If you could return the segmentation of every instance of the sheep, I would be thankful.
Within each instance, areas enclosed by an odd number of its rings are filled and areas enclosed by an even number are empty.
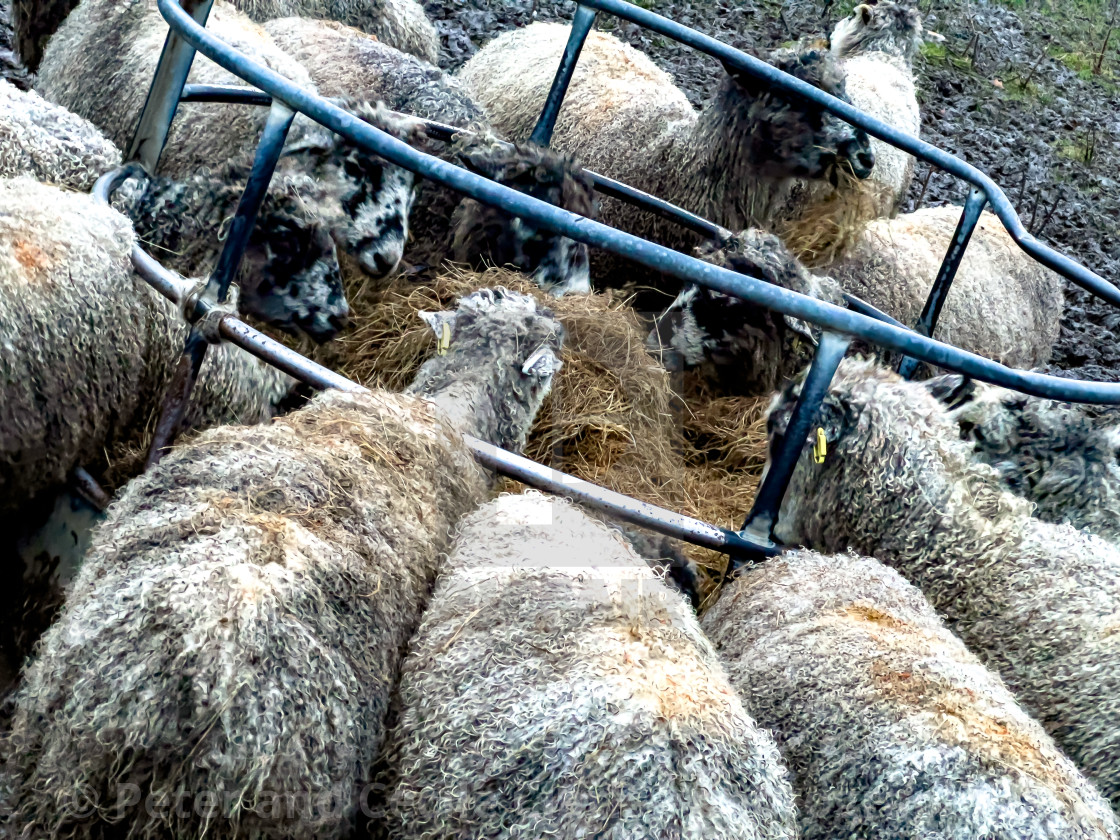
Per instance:
[[[233,0],[234,4],[254,20],[263,22],[281,18],[296,18],[338,23],[352,27],[397,50],[417,57],[432,65],[439,62],[439,38],[434,26],[427,17],[420,3],[415,0],[359,0],[327,0],[325,5],[309,0]]]
[[[1120,550],[1097,536],[1032,518],[1029,503],[1002,489],[993,468],[973,461],[969,446],[960,440],[957,425],[923,384],[904,381],[894,373],[864,360],[844,359],[821,406],[819,428],[828,449],[823,463],[817,463],[807,445],[793,474],[773,535],[783,543],[830,553],[850,548],[893,566],[920,589],[963,641],[1005,680],[1026,710],[1035,716],[1117,809],[1120,805],[1120,648],[1116,643],[1117,616],[1120,612]],[[799,383],[775,398],[767,423],[773,445],[783,438]]]
[[[1037,262],[1018,247],[995,215],[985,211],[981,217],[962,260],[932,337],[1013,367],[1028,368],[1047,362],[1058,336],[1064,304],[1061,277]],[[850,252],[827,272],[844,290],[861,298],[907,325],[916,324],[960,219],[961,208],[944,205],[871,222],[860,235]]]
[[[240,311],[292,333],[304,333],[320,343],[332,338],[347,322],[349,309],[343,290],[335,244],[317,209],[331,200],[321,188],[321,183],[303,172],[290,170],[277,174],[262,203],[237,276]],[[216,266],[229,222],[234,215],[251,162],[243,158],[216,166],[208,171],[179,179],[139,176],[126,180],[113,196],[113,206],[132,219],[138,239],[163,263],[184,276],[206,276]]]
[[[730,69],[714,101],[698,114],[669,76],[640,52],[609,35],[592,30],[587,39],[556,123],[553,145],[560,151],[577,155],[585,166],[662,198],[734,231],[753,226],[767,227],[787,201],[796,179],[834,179],[841,166],[866,179],[874,163],[867,135],[821,109],[799,102],[743,73]],[[538,23],[497,36],[466,63],[457,76],[484,109],[498,131],[515,140],[528,139],[546,97],[570,30],[565,25]],[[664,219],[614,200],[603,202],[602,219],[607,223],[680,250],[696,245],[695,235]],[[776,67],[844,99],[844,75],[832,56],[822,49],[776,50],[769,58]]]
[[[402,53],[353,28],[328,21],[289,18],[270,21],[263,26],[274,41],[307,69],[321,94],[329,96],[364,96],[394,110],[465,129],[450,149],[440,146],[430,151],[503,184],[585,216],[594,215],[594,190],[590,181],[573,159],[533,145],[510,146],[494,136],[485,114],[455,79],[414,56]],[[530,221],[514,217],[431,182],[422,182],[410,221],[414,239],[408,250],[410,260],[436,265],[449,258],[478,267],[483,263],[511,264],[531,275],[537,284],[558,294],[589,292],[587,246],[536,228]]]
[[[746,395],[769,394],[784,384],[810,362],[817,342],[810,324],[691,282],[658,318],[646,341],[647,348],[670,368],[697,368],[703,378],[719,392]],[[723,268],[759,277],[775,285],[841,306],[846,305],[841,289],[832,279],[810,273],[792,256],[777,236],[752,227],[741,233],[696,248],[695,256]]]
[[[952,635],[920,592],[874,559],[844,554],[825,556],[809,551],[793,551],[742,572],[729,584],[701,621],[752,717],[773,733],[792,773],[799,804],[799,835],[806,840],[838,837],[897,838],[1114,838],[1120,835],[1110,806],[1061,752],[1039,724],[1019,707],[1008,688]]]
[[[100,837],[110,829],[134,836],[349,837],[383,736],[383,719],[405,645],[414,628],[454,522],[483,501],[489,484],[460,436],[468,432],[504,447],[519,447],[558,366],[562,330],[550,313],[528,298],[498,288],[464,297],[455,313],[428,313],[429,323],[451,343],[446,354],[427,361],[406,394],[327,392],[268,427],[214,429],[181,446],[127,488],[111,508],[68,594],[62,618],[47,633],[14,701],[13,729],[4,746],[5,814],[29,836]]]
[[[128,220],[88,195],[68,192],[27,178],[0,179],[0,342],[3,392],[0,405],[0,511],[9,511],[65,482],[70,470],[98,458],[108,445],[134,439],[157,413],[188,330],[175,306],[158,295],[134,274],[129,256],[136,241]],[[185,419],[188,428],[232,422],[264,422],[292,388],[292,380],[233,347],[219,347],[208,354]]]
[[[10,178],[22,175],[30,175],[41,181],[85,192],[89,191],[98,177],[121,163],[121,153],[93,125],[75,114],[48,102],[33,91],[23,91],[7,81],[0,80],[0,178]]]
[[[1115,543],[1120,542],[1120,429],[1112,419],[1100,420],[1091,417],[1083,408],[1067,403],[1031,397],[1003,388],[969,380],[957,375],[945,375],[925,382],[931,393],[947,405],[949,417],[957,423],[961,439],[970,443],[974,457],[994,467],[1006,489],[1033,502],[1035,516],[1047,522],[1065,522]]]
[[[123,149],[136,128],[168,28],[153,0],[122,3],[106,0],[90,0],[74,10],[49,43],[39,71],[39,90],[47,99],[91,120]],[[412,174],[354,146],[299,115],[292,126],[278,172],[289,166],[320,181],[320,190],[332,200],[321,209],[336,239],[357,257],[364,271],[379,277],[395,269],[403,252],[413,188]],[[237,104],[184,103],[179,106],[160,163],[160,174],[177,179],[197,174],[223,160],[253,153],[266,120],[266,110]],[[235,48],[302,87],[315,89],[305,70],[270,41],[266,33],[222,0],[217,1],[210,16],[207,30]],[[422,135],[422,128],[413,121],[397,119],[365,102],[347,103],[358,116],[408,141]],[[191,83],[240,84],[240,80],[199,54],[195,59],[189,79]],[[313,288],[309,296],[325,297]]]
[[[560,837],[795,838],[793,795],[772,739],[749,719],[685,601],[670,591],[616,534],[570,503],[531,493],[497,498],[465,518],[401,671],[399,719],[386,754],[394,772],[387,803],[387,833],[393,838]]]
[[[913,61],[922,42],[922,23],[920,13],[905,2],[873,1],[858,4],[849,16],[838,23],[831,36],[831,53],[840,62],[846,77],[846,92],[852,104],[865,113],[916,138],[920,135],[921,120],[914,82]],[[864,221],[896,215],[901,201],[906,195],[913,176],[914,160],[911,155],[876,138],[870,139],[875,165],[866,185],[871,195]],[[808,201],[821,200],[822,190],[809,190]]]

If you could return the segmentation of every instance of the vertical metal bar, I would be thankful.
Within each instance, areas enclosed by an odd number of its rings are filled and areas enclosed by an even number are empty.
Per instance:
[[[186,342],[183,354],[180,359],[164,399],[145,467],[149,469],[159,462],[178,435],[192,391],[209,345],[196,326],[192,326]]]
[[[126,161],[138,160],[150,174],[154,174],[166,141],[170,126],[178,106],[181,93],[189,73],[196,51],[173,30],[169,28],[153,80],[135,133],[125,156]],[[181,7],[201,26],[205,26],[214,0],[181,0]]]
[[[229,230],[226,241],[215,268],[208,281],[205,294],[210,299],[221,303],[225,302],[229,287],[239,267],[259,210],[295,115],[294,111],[281,101],[275,99],[270,107],[269,114],[256,151],[254,162]]]
[[[805,380],[777,454],[773,457],[742,530],[741,534],[750,541],[773,544],[772,532],[784,497],[798,460],[813,426],[817,421],[819,408],[835,373],[851,342],[849,336],[823,331],[818,348]],[[732,571],[738,567],[733,558]]]
[[[207,301],[225,302],[229,288],[239,268],[247,243],[295,114],[293,110],[279,100],[274,100],[258,145],[253,165],[216,267],[208,280],[202,296]],[[191,328],[180,360],[165,397],[145,468],[157,464],[178,435],[196,381],[209,345],[196,325]]]
[[[973,186],[967,199],[958,225],[918,321],[914,328],[920,335],[931,337],[966,249],[987,201],[985,194]],[[906,356],[900,363],[898,371],[902,377],[910,379],[918,368],[918,360]]]
[[[596,10],[578,4],[572,23],[570,35],[540,117],[530,137],[530,141],[541,146],[546,146],[550,143],[560,109],[572,77],[581,51],[587,36],[593,25],[597,14]]]

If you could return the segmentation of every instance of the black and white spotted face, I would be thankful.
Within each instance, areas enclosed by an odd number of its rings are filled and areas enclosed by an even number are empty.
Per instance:
[[[320,343],[330,339],[347,323],[349,311],[343,287],[334,242],[326,226],[317,221],[283,212],[270,213],[267,203],[259,216],[242,263],[240,309],[292,334],[305,333]]]
[[[344,147],[336,171],[345,186],[342,201],[344,216],[335,229],[340,246],[355,257],[365,272],[374,277],[382,277],[394,272],[403,256],[408,236],[408,222],[415,196],[416,185],[414,173],[352,147]]]

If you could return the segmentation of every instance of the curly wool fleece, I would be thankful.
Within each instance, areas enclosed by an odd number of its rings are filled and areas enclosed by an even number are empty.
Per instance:
[[[793,774],[799,801],[800,831],[804,840],[858,836],[867,840],[973,840],[1060,840],[1117,838],[1117,825],[1107,802],[1060,751],[1038,723],[1020,708],[1002,681],[980,663],[946,627],[918,590],[875,560],[848,555],[823,556],[810,551],[793,551],[741,573],[701,621],[756,722],[772,731]]]
[[[1031,517],[1029,503],[1001,489],[994,469],[976,462],[945,409],[921,383],[905,382],[890,370],[850,358],[841,363],[819,415],[829,450],[824,464],[815,463],[807,442],[782,506],[775,534],[786,545],[804,545],[826,553],[852,549],[893,566],[919,588],[973,652],[1001,675],[1026,710],[1034,715],[1116,808],[1120,808],[1120,584],[1120,548],[1066,525],[1045,523]],[[797,387],[791,387],[771,408],[771,433],[783,435]]]
[[[0,510],[15,510],[33,496],[63,483],[74,467],[89,463],[110,445],[141,440],[145,426],[154,418],[181,352],[188,329],[175,307],[136,276],[129,257],[135,241],[132,227],[123,216],[88,195],[68,192],[27,178],[0,180]],[[185,418],[186,428],[266,421],[292,386],[290,378],[228,344],[208,353]]]
[[[487,482],[468,452],[428,403],[411,396],[328,393],[271,426],[216,429],[173,451],[157,467],[128,486],[97,533],[58,623],[43,638],[39,654],[25,673],[5,754],[6,813],[28,837],[103,837],[113,821],[129,836],[324,838],[347,837],[382,736],[382,720],[397,667],[455,520],[483,499]]]
[[[180,447],[126,489],[97,533],[58,623],[47,634],[18,694],[0,782],[0,810],[30,835],[53,838],[104,837],[107,823],[122,822],[122,834],[139,837],[339,838],[349,836],[381,743],[386,709],[405,645],[416,625],[454,522],[483,499],[489,484],[459,434],[468,433],[506,448],[521,445],[559,366],[562,326],[533,299],[498,288],[467,295],[454,313],[425,313],[439,333],[451,332],[450,349],[424,363],[407,395],[329,392],[268,427],[221,428]],[[129,789],[141,797],[121,814],[118,795]],[[186,797],[188,807],[148,807],[148,803],[177,803]]]
[[[91,190],[96,179],[107,171],[120,165],[121,153],[97,128],[83,118],[45,100],[34,91],[22,91],[7,81],[0,80],[0,177],[32,176],[37,180],[84,192]]]
[[[466,518],[402,670],[400,723],[391,735],[390,762],[396,777],[388,808],[389,835],[398,838],[607,838],[627,840],[638,837],[782,839],[795,837],[793,795],[773,742],[745,713],[687,603],[664,584],[616,533],[567,502],[529,493],[498,498]]]

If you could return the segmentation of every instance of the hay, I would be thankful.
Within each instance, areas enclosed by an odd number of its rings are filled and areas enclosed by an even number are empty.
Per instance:
[[[312,351],[317,359],[367,387],[397,389],[409,382],[421,363],[435,351],[435,337],[416,312],[454,308],[459,297],[477,289],[499,285],[536,296],[552,309],[566,330],[562,368],[530,434],[524,454],[535,461],[633,497],[726,527],[738,528],[751,505],[765,458],[764,398],[715,397],[690,379],[674,390],[669,376],[644,348],[646,330],[635,311],[616,293],[552,298],[520,275],[499,268],[476,272],[450,267],[433,275],[398,276],[389,281],[372,281],[353,272],[345,272],[354,316],[351,331],[333,344]],[[689,546],[687,556],[709,572],[701,578],[701,597],[709,603],[726,563],[724,555]]]
[[[859,237],[868,222],[881,214],[875,209],[882,204],[885,187],[869,179],[859,180],[845,167],[838,167],[838,185],[814,184],[808,188],[809,198],[788,216],[776,222],[774,230],[800,262],[811,269],[831,265],[845,255]]]

